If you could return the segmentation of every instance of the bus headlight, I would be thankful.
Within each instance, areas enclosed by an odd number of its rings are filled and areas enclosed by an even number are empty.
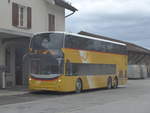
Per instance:
[[[61,82],[61,79],[59,79],[58,82]]]
[[[30,81],[33,79],[29,78],[29,82]]]

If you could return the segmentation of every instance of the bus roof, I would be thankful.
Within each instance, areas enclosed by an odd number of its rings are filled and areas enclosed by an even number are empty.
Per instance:
[[[83,35],[72,33],[65,32],[57,31],[52,31],[48,32],[41,32],[33,34],[36,35],[48,33],[62,33],[63,34],[76,36],[89,39],[98,40],[100,41],[107,42],[120,45],[126,46],[126,44],[124,43],[117,42],[104,39],[97,38]]]

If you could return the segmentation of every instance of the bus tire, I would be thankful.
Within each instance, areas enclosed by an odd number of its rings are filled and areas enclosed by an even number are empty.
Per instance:
[[[113,87],[114,89],[118,88],[118,79],[119,78],[115,77]]]
[[[107,81],[107,89],[111,89],[112,87],[112,78],[110,76]]]
[[[80,93],[82,90],[82,83],[81,79],[78,79],[76,80],[75,89],[76,87],[75,91],[76,93]]]

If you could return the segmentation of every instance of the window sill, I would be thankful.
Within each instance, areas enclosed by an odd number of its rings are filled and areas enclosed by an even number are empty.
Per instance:
[[[32,28],[28,28],[23,26],[13,26],[20,29],[29,30]]]

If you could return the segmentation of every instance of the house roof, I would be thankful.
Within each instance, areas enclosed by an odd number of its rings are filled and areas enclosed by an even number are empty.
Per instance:
[[[78,10],[70,4],[63,0],[54,0],[56,5],[63,7],[74,12]]]
[[[112,41],[114,41],[126,44],[127,46],[128,51],[130,52],[134,52],[146,54],[150,54],[150,50],[142,47],[138,45],[131,43],[119,40],[114,39],[107,37],[95,34],[89,33],[84,31],[80,31],[82,32],[77,33],[82,35],[91,36],[97,38],[104,39]]]

